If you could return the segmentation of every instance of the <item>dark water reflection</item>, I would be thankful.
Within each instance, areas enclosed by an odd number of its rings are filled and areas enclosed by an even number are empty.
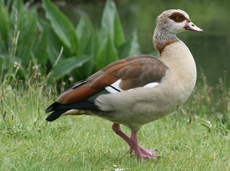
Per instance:
[[[142,52],[143,54],[147,54],[153,52],[154,48],[152,44],[152,37],[156,22],[156,18],[162,11],[173,8],[186,10],[185,11],[189,14],[192,21],[198,26],[204,30],[204,34],[192,32],[182,33],[178,34],[178,37],[186,43],[195,58],[198,70],[198,79],[202,72],[206,75],[208,84],[214,87],[218,82],[219,78],[223,78],[223,71],[226,69],[229,73],[230,71],[230,10],[230,5],[229,0],[217,1],[202,0],[202,2],[197,0],[192,2],[179,0],[177,1],[150,1],[144,0],[137,2],[125,0],[123,1],[117,1],[117,5],[119,13],[124,30],[126,38],[128,38],[134,29],[137,29]],[[100,21],[104,4],[102,1],[95,4],[82,4],[68,3],[63,7],[61,9],[72,21],[75,25],[78,23],[80,17],[87,16],[91,19],[96,28],[100,27]],[[230,73],[226,76],[230,81]],[[200,82],[199,78],[197,82]]]

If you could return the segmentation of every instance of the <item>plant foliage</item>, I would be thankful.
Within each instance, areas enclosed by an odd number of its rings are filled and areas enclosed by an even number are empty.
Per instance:
[[[46,20],[38,16],[36,8],[30,8],[29,5],[24,4],[22,0],[12,1],[8,1],[0,0],[0,16],[1,14],[0,27],[1,31],[0,36],[1,41],[0,48],[0,68],[2,72],[2,80],[6,73],[14,73],[16,69],[18,70],[16,76],[24,78],[30,67],[35,65],[38,66],[40,73],[44,75],[47,72],[49,72],[50,84],[54,76],[57,81],[72,77],[76,80],[83,79],[87,77],[97,70],[116,60],[132,55],[136,55],[140,54],[140,48],[135,30],[129,39],[125,40],[123,30],[115,4],[112,0],[108,0],[105,5],[101,22],[101,26],[98,32],[93,26],[91,22],[88,18],[81,18],[76,28],[64,14],[49,0],[43,0],[42,4],[45,12]],[[14,68],[15,62],[19,68]]]

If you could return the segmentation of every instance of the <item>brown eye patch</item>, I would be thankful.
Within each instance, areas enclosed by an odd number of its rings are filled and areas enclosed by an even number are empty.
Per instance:
[[[168,17],[174,21],[179,23],[184,21],[185,20],[187,19],[185,17],[182,13],[176,12],[172,14]]]

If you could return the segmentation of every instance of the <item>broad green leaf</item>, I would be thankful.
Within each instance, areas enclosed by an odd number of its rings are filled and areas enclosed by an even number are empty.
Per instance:
[[[45,30],[44,32],[43,32],[39,35],[35,41],[34,45],[32,50],[34,55],[37,60],[37,63],[43,65],[41,66],[45,66],[46,65],[48,60],[47,45],[47,35]]]
[[[89,60],[89,58],[84,57],[80,58],[72,57],[67,59],[66,59],[62,61],[57,65],[53,68],[53,74],[54,72],[53,77],[54,77],[58,80],[63,76],[64,76],[71,73],[73,70],[77,68],[82,66],[83,64]]]
[[[4,5],[1,5],[0,8],[0,17],[1,15],[0,24],[0,41],[1,53],[6,53],[8,51],[9,45],[9,29],[10,31],[9,17],[7,9]]]
[[[118,12],[116,12],[115,15],[114,31],[115,43],[116,47],[118,47],[124,43],[124,35],[122,27],[118,14]]]
[[[78,40],[77,36],[78,37],[75,31],[74,31],[72,32],[71,33],[71,39],[72,43],[71,41],[72,45],[72,49],[73,49],[75,54],[79,53],[77,51],[78,47],[77,49],[78,45],[78,41],[77,38]]]
[[[24,13],[19,13],[18,20],[19,25],[18,27],[18,31],[20,31],[20,35],[19,38],[20,44],[18,45],[25,46],[26,46],[31,43],[36,35],[37,31],[37,16],[35,12],[31,10]]]
[[[49,0],[43,0],[43,6],[45,10],[46,14],[46,17],[50,20],[52,27],[57,35],[66,47],[70,49],[70,50],[74,49],[76,52],[77,46],[77,36],[74,27],[65,15]]]
[[[5,63],[6,61],[4,56],[2,55],[0,55],[0,82],[3,76],[2,73],[4,71],[4,67],[6,67]],[[9,66],[8,65],[8,67],[9,67]]]
[[[12,9],[14,12],[17,11],[18,12],[24,9],[24,4],[22,0],[18,0],[16,1],[14,0],[12,5]],[[14,14],[15,14],[16,13],[14,13]]]
[[[4,2],[5,1],[5,5],[6,5],[9,10],[11,6],[11,5],[14,0],[6,0],[8,1],[5,0],[0,0]]]
[[[134,55],[138,55],[141,54],[140,46],[139,46],[137,33],[138,32],[134,31],[131,37],[120,47],[118,51],[119,53],[119,59],[122,59],[126,57]]]
[[[25,17],[25,19],[22,19],[19,21],[24,23],[21,25],[20,32],[19,41],[17,45],[20,52],[19,54],[18,52],[18,56],[20,56],[22,60],[22,65],[25,67],[27,67],[28,63],[31,58],[31,57],[30,53],[33,46],[35,40],[37,36],[36,34],[37,32],[37,19],[35,14],[30,11],[31,12],[27,12],[27,15],[25,14],[22,16],[19,17]]]
[[[107,37],[101,45],[98,51],[97,56],[97,70],[101,69],[107,65],[117,60],[118,60],[117,51],[114,45],[110,36],[109,34]]]
[[[111,37],[113,42],[114,42],[116,47],[119,47],[124,41],[124,35],[120,21],[116,7],[114,2],[112,1],[114,0],[107,0],[103,13],[101,26],[100,33],[100,43],[102,43],[104,38],[108,36],[106,35],[110,34]]]
[[[62,43],[55,33],[54,32],[52,28],[47,23],[43,21],[40,21],[39,24],[39,28],[40,26],[42,30],[46,32],[47,40],[47,52],[49,59],[49,60],[51,63],[51,65],[55,65],[54,64],[60,52],[61,46],[62,48]],[[69,56],[72,54],[68,52],[69,53],[65,54],[66,50],[65,51],[65,46],[64,49],[62,56]]]
[[[2,36],[0,32],[0,54],[4,53],[2,51],[3,48],[2,45]],[[0,27],[0,29],[1,29],[1,28]]]
[[[89,54],[90,60],[86,63],[85,63],[84,67],[88,69],[86,70],[84,70],[85,76],[87,77],[91,75],[94,71],[95,67],[96,69],[97,60],[96,56],[98,48],[98,40],[96,36],[96,34],[92,34],[92,36],[90,38],[89,43],[87,47],[89,48]]]
[[[78,39],[79,37],[78,55],[80,55],[80,56],[84,54],[90,55],[88,54],[90,54],[90,50],[88,46],[90,39],[93,33],[92,25],[89,20],[90,19],[84,18],[82,18],[82,20],[81,18],[77,27],[77,31],[76,29],[78,36],[79,34]]]
[[[10,14],[11,25],[11,29],[13,33],[19,30],[21,31],[20,29],[24,23],[23,22],[24,19],[26,23],[26,16],[27,18],[30,14],[27,13],[27,16],[26,13],[27,12],[31,13],[30,12],[29,10],[25,11],[26,7],[26,6],[23,5],[23,1],[21,0],[16,0],[18,1],[13,1],[12,6],[12,10]]]
[[[31,57],[31,49],[36,38],[37,28],[37,14],[35,9],[28,9],[28,7],[24,4],[22,0],[17,0],[19,1],[13,1],[12,7],[12,11],[10,14],[10,20],[11,24],[10,31],[9,36],[10,34],[10,39],[14,41],[11,42],[11,51],[21,59],[21,65],[25,68],[27,68],[28,62],[30,61]]]
[[[87,77],[92,74],[93,70],[96,65],[96,54],[98,46],[98,38],[97,40],[96,34],[92,25],[92,24],[88,18],[82,18],[79,22],[78,26],[77,27],[77,33],[79,36],[78,57],[79,56],[86,55],[90,57],[90,60],[84,64],[84,68],[87,68],[87,70],[84,69],[82,72],[83,72],[85,77]]]

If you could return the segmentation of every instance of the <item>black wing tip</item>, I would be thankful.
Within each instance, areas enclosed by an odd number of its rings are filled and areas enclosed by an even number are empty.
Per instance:
[[[46,121],[52,122],[53,121],[57,119],[61,116],[63,116],[61,115],[67,111],[68,110],[57,110],[59,111],[55,111],[49,115],[46,119]]]
[[[50,115],[46,118],[46,122],[47,121],[51,122],[55,120],[56,119],[52,119],[50,116]]]
[[[52,109],[48,108],[45,110],[45,113],[48,113],[52,111]]]
[[[85,100],[87,101],[82,101],[77,103],[67,104],[61,104],[57,102],[55,102],[46,109],[46,113],[53,112],[46,118],[46,122],[47,121],[51,122],[59,118],[64,113],[69,110],[73,109],[82,110],[98,111],[102,111],[98,108],[99,107],[92,102]]]
[[[57,106],[57,104],[59,103],[55,102],[49,106],[45,111],[47,113],[54,111],[56,106]]]
[[[57,119],[58,118],[54,119],[53,118],[48,116],[46,119],[46,121],[51,122]]]
[[[54,111],[53,113],[49,115],[46,119],[46,121],[52,122],[53,121],[60,117],[61,116],[56,116],[54,113],[53,115]]]

